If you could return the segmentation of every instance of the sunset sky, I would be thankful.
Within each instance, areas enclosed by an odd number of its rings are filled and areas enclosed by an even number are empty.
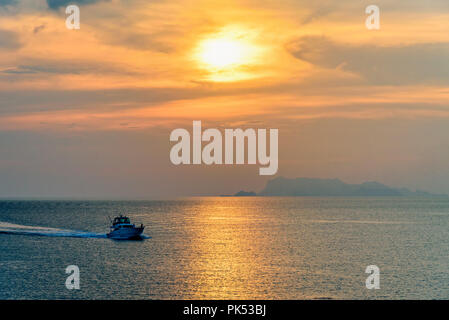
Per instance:
[[[201,120],[204,128],[279,128],[279,176],[296,177],[339,178],[350,184],[373,180],[389,185],[449,194],[449,0],[308,1],[304,0],[253,1],[137,0],[0,0],[0,197],[133,198],[168,198],[182,196],[233,193],[242,189],[259,191],[270,177],[258,175],[258,165],[223,166],[174,166],[170,161],[170,132],[177,128],[192,129],[192,120]],[[77,3],[81,10],[81,30],[68,30],[65,25],[65,6]],[[365,9],[370,3],[380,6],[381,30],[367,30]]]

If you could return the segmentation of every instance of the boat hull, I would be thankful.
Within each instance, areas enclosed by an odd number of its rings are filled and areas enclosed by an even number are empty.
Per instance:
[[[112,239],[121,240],[138,240],[142,239],[142,234],[144,230],[144,227],[139,227],[137,228],[122,228],[115,230],[114,230],[107,234],[107,237]]]

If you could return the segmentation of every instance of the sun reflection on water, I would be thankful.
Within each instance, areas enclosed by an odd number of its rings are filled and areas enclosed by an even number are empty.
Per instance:
[[[237,296],[242,297],[242,292],[246,292],[247,297],[254,297],[260,289],[255,284],[258,277],[257,269],[263,264],[259,258],[263,255],[259,252],[264,244],[263,237],[253,225],[257,223],[247,208],[235,206],[231,207],[224,207],[218,202],[213,206],[205,206],[199,207],[192,220],[195,232],[191,249],[196,257],[192,262],[190,266],[193,276],[191,286],[194,298],[202,299],[206,298],[223,299],[230,299]]]

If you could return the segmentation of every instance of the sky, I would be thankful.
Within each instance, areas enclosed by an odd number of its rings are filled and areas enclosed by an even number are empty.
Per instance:
[[[192,131],[192,120],[201,120],[204,128],[275,128],[279,130],[279,169],[276,176],[295,177],[337,178],[349,183],[376,181],[392,186],[449,194],[449,2],[445,0],[370,1],[234,0],[155,0],[0,0],[0,197],[131,199],[145,199],[234,193],[242,189],[260,191],[271,176],[259,176],[259,165],[173,165],[170,161],[170,132],[178,127]],[[372,3],[380,7],[380,30],[367,30],[365,8]],[[80,30],[67,30],[65,7],[76,3],[80,9]]]

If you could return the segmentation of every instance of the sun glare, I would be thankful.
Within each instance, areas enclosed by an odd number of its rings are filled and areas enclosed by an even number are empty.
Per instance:
[[[236,66],[245,63],[245,52],[247,49],[244,44],[236,40],[222,39],[209,39],[204,41],[201,45],[200,54],[200,60],[211,67],[220,69],[232,66]]]
[[[195,50],[194,59],[202,69],[207,72],[207,79],[215,81],[234,81],[252,78],[256,76],[251,71],[254,66],[260,62],[261,48],[255,44],[254,39],[255,35],[248,31],[233,28],[211,35],[200,40]]]

